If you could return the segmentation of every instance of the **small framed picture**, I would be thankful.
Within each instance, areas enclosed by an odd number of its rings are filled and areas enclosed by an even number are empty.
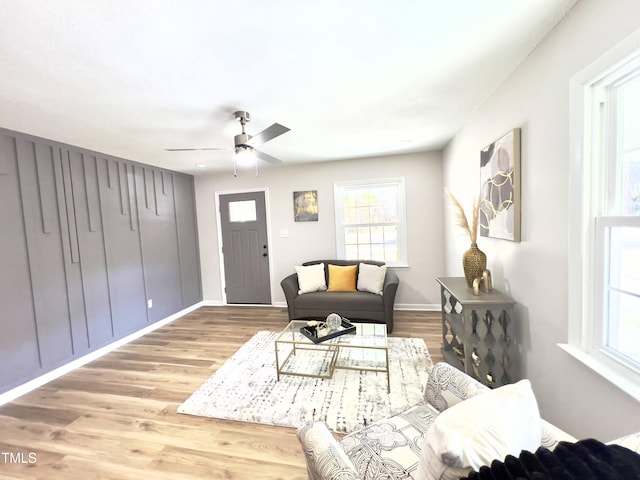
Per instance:
[[[296,222],[318,221],[318,199],[317,190],[310,190],[308,191],[299,191],[293,192],[294,212],[294,218]]]

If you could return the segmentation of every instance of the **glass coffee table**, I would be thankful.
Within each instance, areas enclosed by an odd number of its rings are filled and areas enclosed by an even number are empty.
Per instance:
[[[360,323],[351,322],[356,328],[355,332],[339,336],[316,344],[300,332],[301,327],[307,326],[307,320],[293,320],[286,327],[275,339],[275,348],[277,375],[278,382],[283,375],[301,376],[327,379],[331,379],[336,369],[360,370],[365,371],[378,372],[386,374],[388,390],[390,392],[389,360],[386,324]]]

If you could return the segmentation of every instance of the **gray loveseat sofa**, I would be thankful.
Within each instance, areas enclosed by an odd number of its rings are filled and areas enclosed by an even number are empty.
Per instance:
[[[354,321],[369,321],[386,324],[388,333],[393,332],[393,312],[396,293],[399,283],[398,275],[387,269],[383,287],[382,295],[362,291],[350,292],[339,292],[321,291],[299,294],[298,278],[296,273],[289,275],[280,282],[287,302],[289,320],[316,318],[324,318],[331,313],[338,313],[347,318]],[[357,265],[364,263],[379,266],[383,266],[385,262],[369,261],[327,260],[316,260],[303,263],[303,266],[325,263],[325,279],[328,286],[329,283],[327,264],[342,266]]]

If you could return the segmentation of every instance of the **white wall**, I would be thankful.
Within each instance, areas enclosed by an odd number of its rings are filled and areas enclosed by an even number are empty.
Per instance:
[[[488,255],[488,266],[493,272],[494,286],[511,294],[518,303],[518,315],[524,347],[523,355],[527,376],[531,379],[544,417],[578,437],[595,437],[605,441],[640,429],[640,404],[561,350],[556,344],[567,341],[568,248],[569,122],[569,83],[571,77],[640,26],[640,3],[636,0],[581,0],[555,29],[492,96],[443,151],[443,181],[465,204],[470,204],[479,184],[479,150],[514,127],[522,127],[522,243],[482,238],[477,244]],[[445,212],[445,269],[453,275],[468,244],[462,240],[447,208]]]
[[[308,260],[336,258],[336,252],[333,185],[335,181],[405,176],[406,181],[408,252],[409,268],[395,269],[401,281],[395,302],[401,308],[420,308],[438,306],[440,302],[438,289],[434,278],[443,273],[442,168],[441,154],[437,152],[393,156],[306,165],[264,168],[257,178],[252,170],[240,172],[237,178],[228,173],[196,176],[195,182],[204,301],[219,303],[223,299],[221,282],[215,199],[215,192],[239,190],[268,189],[268,213],[270,225],[270,251],[272,264],[271,277],[272,299],[275,304],[284,304],[285,300],[280,284],[284,277],[294,272],[294,266]],[[318,190],[319,222],[295,222],[293,215],[293,191]],[[288,237],[279,237],[280,230],[288,230]]]

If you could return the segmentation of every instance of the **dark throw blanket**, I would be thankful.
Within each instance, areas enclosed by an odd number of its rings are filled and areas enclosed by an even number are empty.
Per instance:
[[[594,439],[586,439],[575,443],[565,442],[560,442],[553,451],[541,447],[534,453],[526,451],[522,451],[519,457],[507,456],[504,462],[494,460],[490,467],[481,467],[479,471],[470,473],[467,479],[474,480],[514,480],[518,479],[551,480],[640,480],[640,454],[618,445],[606,445]]]

